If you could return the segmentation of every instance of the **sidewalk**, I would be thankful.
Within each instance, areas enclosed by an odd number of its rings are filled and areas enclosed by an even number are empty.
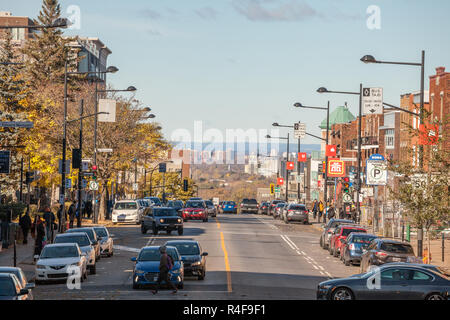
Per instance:
[[[33,261],[34,251],[34,247],[35,241],[29,234],[28,243],[25,245],[17,243],[16,247],[17,259],[17,267],[22,268],[27,277],[29,281],[33,280],[35,276],[35,267]],[[0,252],[0,266],[14,266],[14,246],[15,245],[11,244],[8,249],[2,249]]]

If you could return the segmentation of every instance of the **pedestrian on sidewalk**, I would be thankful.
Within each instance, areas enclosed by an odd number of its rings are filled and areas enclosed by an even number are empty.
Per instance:
[[[85,208],[86,214],[88,219],[91,219],[92,211],[92,202],[93,201],[89,200],[87,202],[86,200]]]
[[[313,202],[313,208],[312,206],[313,215],[313,219],[316,219],[317,214],[318,210],[318,203],[316,198]]]
[[[322,201],[320,201],[318,206],[319,212],[318,221],[319,223],[324,212],[324,206]]]
[[[19,220],[19,224],[22,230],[23,236],[23,243],[24,245],[28,243],[28,234],[30,229],[32,225],[32,223],[31,219],[29,215],[29,210],[27,209],[26,213],[22,216],[21,216]]]
[[[49,243],[52,243],[53,241],[53,237],[55,221],[56,219],[54,214],[50,209],[49,207],[46,207],[44,211],[43,218],[45,222],[46,226],[46,231]]]
[[[173,265],[173,258],[168,255],[166,251],[167,251],[165,246],[161,246],[160,248],[161,258],[160,257],[159,275],[156,290],[151,291],[154,294],[156,294],[160,288],[161,282],[164,281],[171,287],[173,288],[173,294],[176,294],[178,290],[177,289],[176,285],[170,281],[170,276],[169,271],[172,269]]]
[[[428,248],[429,247],[425,247],[423,251],[423,263],[426,264],[430,264],[432,259],[431,258],[431,253]]]
[[[70,224],[69,222],[69,228],[72,229],[73,227],[74,222],[76,213],[76,209],[75,202],[72,202],[70,206],[68,212]]]
[[[35,227],[35,234],[36,234],[35,238],[35,242],[34,255],[40,255],[44,246],[45,236],[45,230],[44,223],[40,216],[36,214]]]
[[[334,218],[335,214],[335,210],[332,204],[331,203],[327,211],[327,213],[328,220],[329,220],[333,218]]]

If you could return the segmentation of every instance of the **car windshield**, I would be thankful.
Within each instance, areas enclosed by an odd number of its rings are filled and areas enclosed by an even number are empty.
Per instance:
[[[10,278],[0,278],[0,296],[15,296],[16,294],[15,286],[13,282]]]
[[[121,203],[116,203],[114,209],[117,210],[133,210],[137,209],[137,205],[136,202],[119,202]]]
[[[77,248],[74,246],[53,246],[51,247],[44,247],[43,251],[40,257],[40,259],[65,258],[74,257],[78,257],[79,255]]]
[[[235,205],[235,202],[233,201],[229,201],[224,204],[228,205]]]
[[[85,232],[88,236],[91,242],[93,242],[95,238],[94,235],[94,231],[91,229],[84,229],[77,228],[73,229],[69,229],[67,232],[67,233],[76,232]]]
[[[22,281],[24,279],[24,275],[20,272],[20,269],[10,269],[5,271],[0,269],[0,273],[4,273],[13,274],[17,277],[19,281]]]
[[[353,232],[363,233],[367,232],[364,230],[354,229],[348,228],[344,228],[342,232],[342,236],[347,236]]]
[[[153,197],[149,199],[152,201],[153,201],[154,204],[159,205],[161,204],[161,200],[160,199],[156,197],[154,199]]]
[[[89,246],[90,244],[89,238],[86,236],[62,236],[58,237],[58,235],[55,240],[55,243],[77,243],[80,247]]]
[[[393,253],[409,254],[413,254],[413,248],[409,245],[405,244],[393,243],[383,242],[385,243],[382,243],[380,248],[385,251]]]
[[[147,249],[141,250],[141,251],[137,260],[140,261],[160,261],[161,255],[158,248]],[[174,260],[179,260],[178,256],[175,250],[173,249],[167,248],[167,252],[173,259]]]
[[[171,201],[168,205],[169,207],[180,208],[183,206],[183,203],[179,201]]]
[[[370,244],[371,241],[377,237],[373,236],[372,237],[366,236],[361,236],[357,235],[359,236],[353,236],[351,240],[352,243],[359,244],[367,245]]]
[[[277,204],[277,207],[284,207],[285,205],[285,203],[281,203]]]
[[[257,204],[257,203],[256,199],[245,199],[244,198],[243,203],[248,204]]]
[[[155,209],[157,208],[153,209],[153,215],[157,217],[166,216],[177,216],[178,214],[178,212],[174,209],[170,208],[160,209]]]
[[[292,205],[291,204],[290,209],[295,210],[306,210],[305,206],[301,205]]]
[[[204,205],[202,201],[189,201],[187,202],[185,207],[188,208],[204,208]]]
[[[208,206],[214,206],[213,202],[208,200],[209,201],[205,201],[205,204]]]
[[[97,236],[104,238],[108,236],[107,232],[105,228],[94,228],[95,232],[96,232]]]
[[[170,244],[170,246],[172,246],[176,247],[180,255],[199,255],[200,253],[200,251],[198,245],[195,243],[177,243],[175,244]]]

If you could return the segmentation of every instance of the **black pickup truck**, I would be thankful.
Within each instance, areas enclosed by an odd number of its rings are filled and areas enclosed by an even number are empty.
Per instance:
[[[258,213],[259,207],[259,206],[256,199],[243,199],[240,206],[240,212],[243,213],[247,213],[249,212],[254,213]]]

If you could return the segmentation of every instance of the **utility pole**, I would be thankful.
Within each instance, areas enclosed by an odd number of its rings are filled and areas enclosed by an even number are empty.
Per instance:
[[[78,210],[79,212],[77,220],[77,226],[79,229],[82,225],[82,181],[83,177],[82,172],[82,167],[80,163],[80,166],[78,174]],[[84,101],[85,100],[81,99],[79,109],[80,121],[79,138],[80,160],[82,159],[82,149],[83,143],[82,145],[83,133],[83,121],[84,105]]]

